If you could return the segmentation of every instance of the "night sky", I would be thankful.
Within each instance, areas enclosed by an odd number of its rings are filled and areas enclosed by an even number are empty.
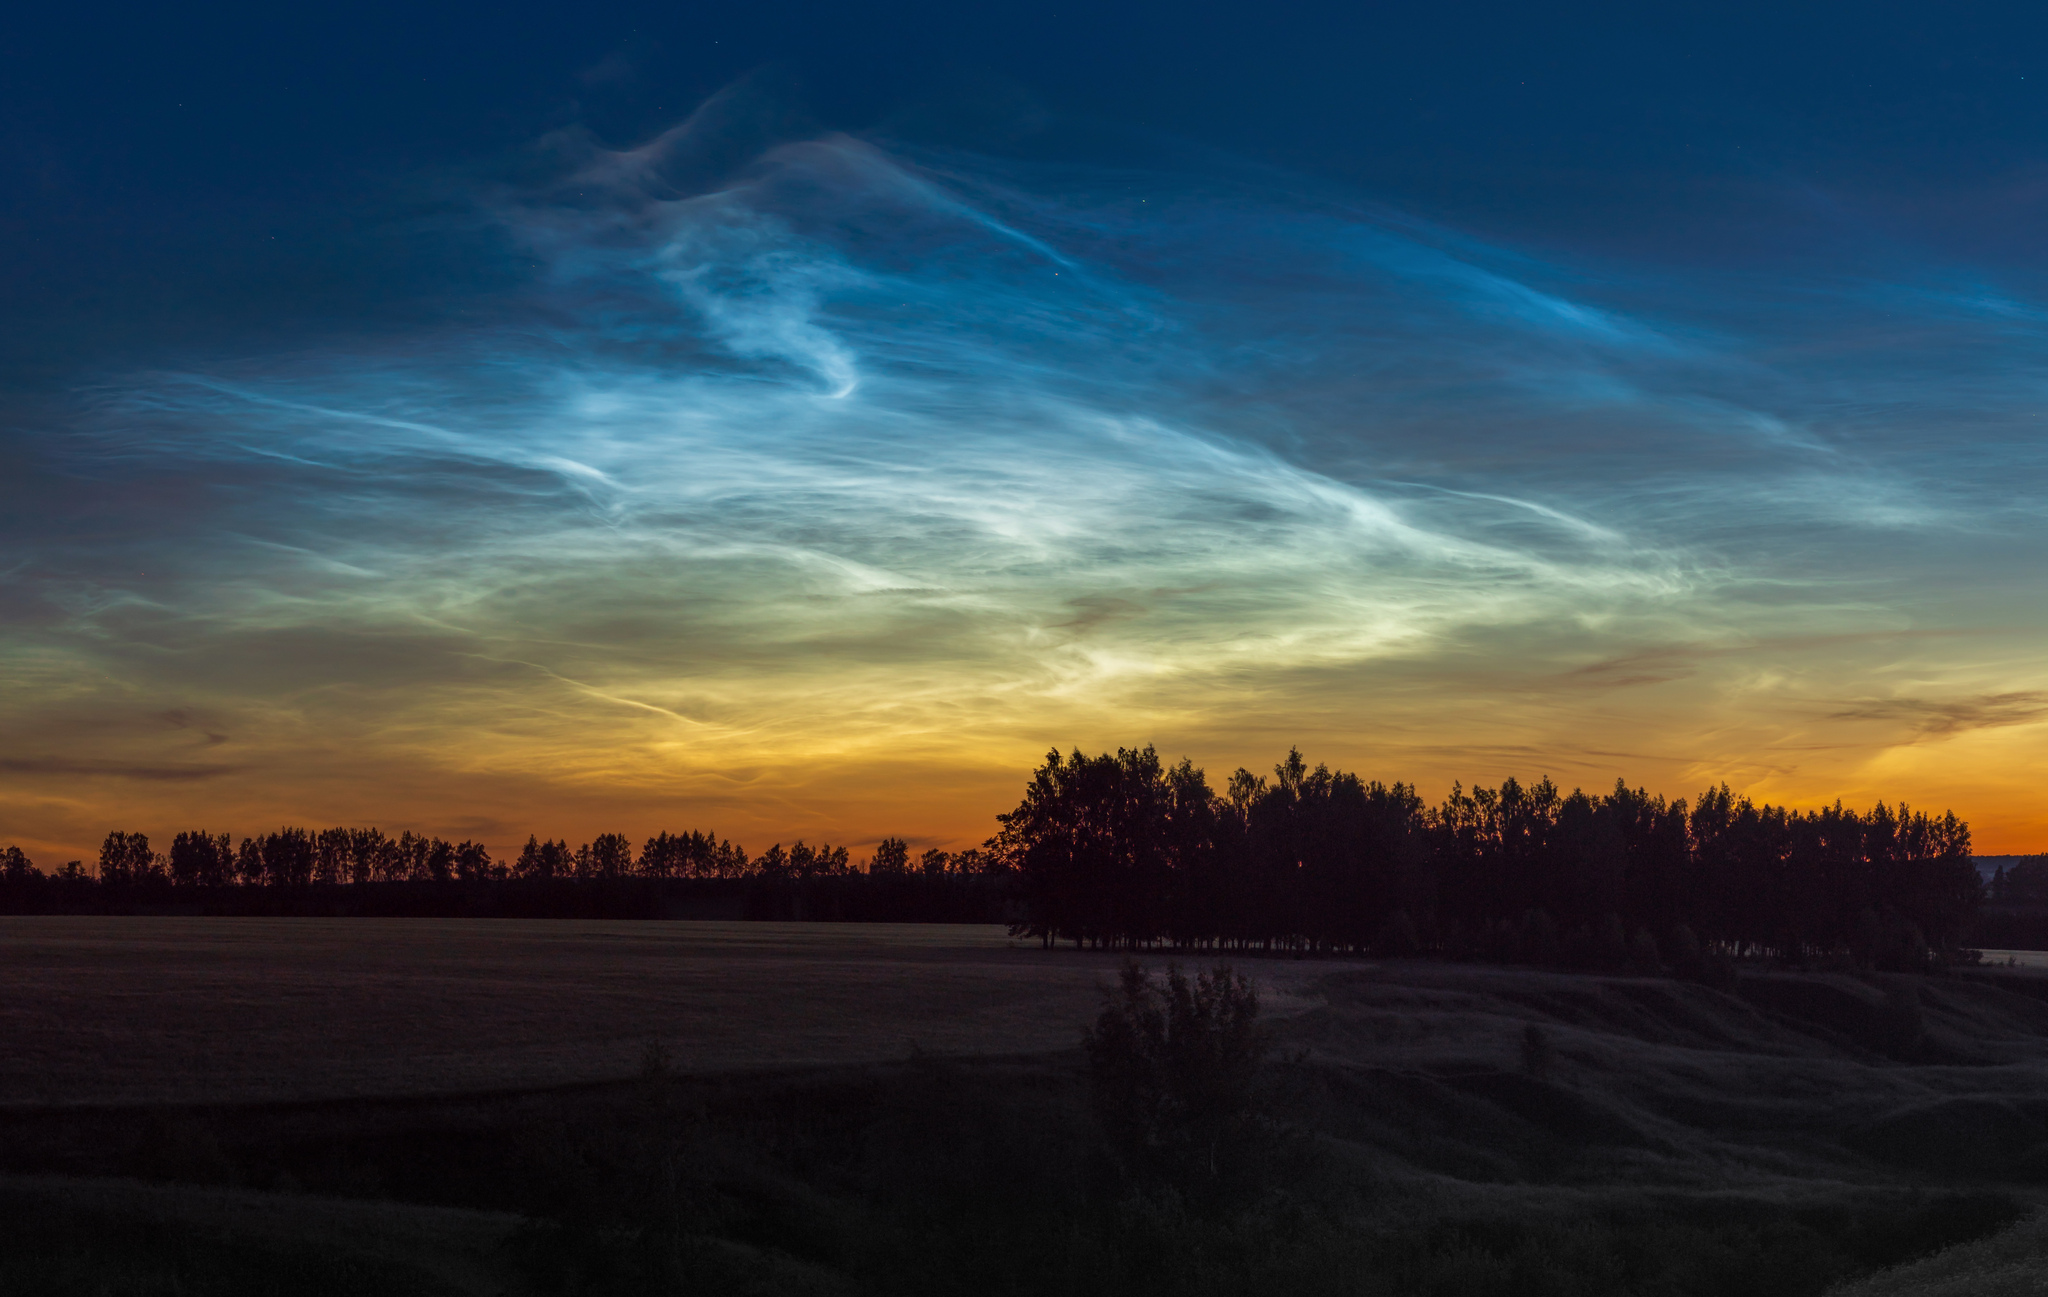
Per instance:
[[[1689,796],[1712,784],[1795,805],[1886,800],[1968,817],[1981,852],[2048,849],[2039,773],[2048,750],[2048,21],[2037,6],[744,5],[21,7],[0,24],[0,833],[48,865],[91,853],[104,832],[373,824],[490,841],[709,827],[758,851],[774,840],[972,844],[1048,748],[1153,743],[1222,777],[1287,751],[1441,794],[1510,775]]]

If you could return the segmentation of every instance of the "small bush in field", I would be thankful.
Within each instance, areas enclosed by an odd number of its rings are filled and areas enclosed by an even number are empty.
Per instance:
[[[1221,1190],[1240,1172],[1259,1135],[1255,1100],[1258,1078],[1269,1047],[1268,1035],[1258,1020],[1258,996],[1248,979],[1221,966],[1190,980],[1176,967],[1169,967],[1162,986],[1134,962],[1123,969],[1119,988],[1083,1040],[1091,1070],[1091,1094],[1112,1156],[1126,1175],[1139,1180],[1161,1180],[1199,1197]]]

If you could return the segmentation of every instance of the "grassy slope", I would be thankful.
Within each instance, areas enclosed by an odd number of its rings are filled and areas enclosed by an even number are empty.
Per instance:
[[[1360,1143],[1428,1170],[1481,1180],[1529,1174],[1531,1168],[1502,1151],[1550,1140],[1562,1158],[1552,1174],[1590,1184],[1607,1178],[1690,1187],[1883,1181],[1902,1173],[1948,1180],[2048,1180],[2048,1002],[1985,981],[1788,973],[1745,978],[1737,995],[1662,979],[1597,977],[1421,964],[1330,977],[1326,1004],[1290,1022],[1287,1034],[1351,1085]],[[1525,1075],[1521,1042],[1533,1022],[1548,1039],[1555,1060],[1542,1077]]]
[[[1987,1239],[1947,1249],[1929,1257],[1838,1287],[1829,1297],[2034,1297],[2048,1293],[2048,1214],[2043,1212]]]
[[[248,1254],[274,1266],[279,1255],[310,1254],[321,1258],[331,1272],[337,1258],[377,1282],[468,1297],[503,1292],[510,1282],[499,1251],[520,1220],[512,1215],[379,1201],[361,1201],[224,1187],[144,1183],[128,1179],[51,1176],[0,1175],[0,1203],[12,1204],[15,1229],[31,1212],[66,1221],[148,1222],[207,1252]]]

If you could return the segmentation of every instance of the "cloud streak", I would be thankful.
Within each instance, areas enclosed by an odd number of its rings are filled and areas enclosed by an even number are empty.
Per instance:
[[[1916,740],[1942,738],[1969,730],[2035,724],[2048,719],[2048,691],[2028,690],[1968,698],[1941,700],[1910,698],[1874,700],[1847,707],[1833,713],[1833,719],[1906,723]]]

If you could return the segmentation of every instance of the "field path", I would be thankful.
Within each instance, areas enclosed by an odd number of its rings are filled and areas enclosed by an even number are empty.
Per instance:
[[[650,1041],[660,1041],[676,1071],[693,1072],[899,1059],[911,1053],[1002,1054],[1069,1048],[1095,1012],[1120,956],[1042,949],[992,926],[692,922],[78,917],[0,917],[0,1106],[70,1103],[218,1103],[459,1092],[597,1081],[634,1073]],[[1241,964],[1260,983],[1271,1010],[1284,1014],[1316,1003],[1315,982],[1346,964],[1256,960]]]

